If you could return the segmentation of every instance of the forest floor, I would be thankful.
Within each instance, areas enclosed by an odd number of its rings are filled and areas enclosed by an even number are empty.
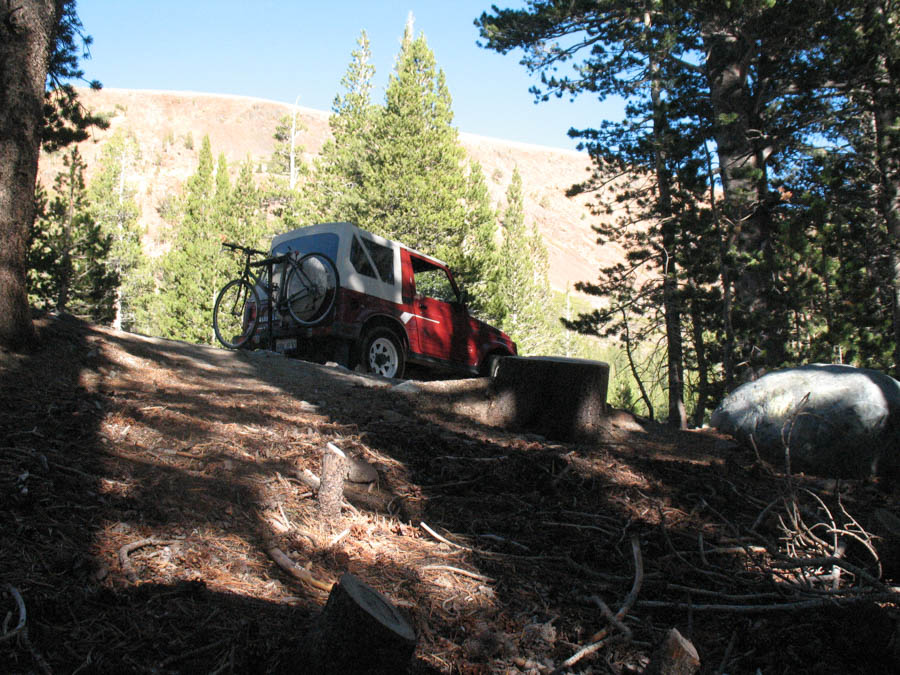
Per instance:
[[[895,673],[900,662],[900,562],[896,538],[874,536],[900,515],[897,487],[868,481],[831,481],[804,475],[787,476],[709,430],[677,432],[618,413],[595,442],[564,443],[482,425],[440,407],[440,393],[416,396],[399,393],[386,381],[262,352],[240,353],[116,332],[65,318],[38,318],[39,348],[28,354],[0,353],[0,670],[6,673],[232,673],[303,672],[303,637],[324,605],[328,586],[348,571],[388,597],[408,618],[418,637],[412,673],[641,673],[671,627],[695,644],[704,673]],[[319,474],[322,448],[329,442],[377,467],[379,478],[373,488],[349,487],[340,523],[321,520],[314,493],[296,476],[306,470]],[[304,583],[277,565],[270,552],[277,548],[314,581]]]

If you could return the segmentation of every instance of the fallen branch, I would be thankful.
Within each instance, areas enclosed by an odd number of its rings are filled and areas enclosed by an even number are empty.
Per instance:
[[[824,557],[801,559],[780,556],[770,564],[773,568],[784,569],[815,567],[839,567],[850,573],[868,581],[875,586],[882,588],[887,588],[879,579],[859,567],[841,559],[833,557]]]
[[[440,542],[451,546],[457,548],[468,551],[475,551],[476,549],[453,542],[440,535],[436,532],[423,521],[421,521],[420,526],[433,537]]]
[[[478,580],[488,582],[494,582],[492,578],[473,572],[464,569],[446,565],[440,565],[437,564],[433,565],[427,565],[421,568],[423,570],[439,570],[452,572]]]
[[[687,602],[677,602],[644,600],[637,603],[642,608],[682,609],[692,611],[716,611],[728,613],[755,613],[762,612],[795,611],[848,605],[863,601],[868,602],[876,601],[896,602],[896,596],[888,593],[879,593],[877,594],[861,594],[845,598],[829,597],[792,602],[760,605],[704,604],[695,604]]]
[[[17,635],[20,643],[20,644],[26,648],[31,655],[37,667],[39,672],[45,675],[52,675],[52,670],[46,660],[35,648],[31,642],[28,634],[27,623],[27,615],[24,601],[19,591],[13,586],[8,583],[4,585],[8,593],[12,596],[16,603],[19,619],[16,627],[11,630],[7,631],[5,621],[3,628],[5,632],[0,637],[0,643]],[[7,613],[7,622],[11,614]]]
[[[505,543],[518,548],[525,551],[530,551],[531,549],[529,547],[512,540],[493,534],[481,534],[475,535],[478,537],[492,540],[500,542]]]
[[[145,538],[125,545],[120,548],[118,552],[118,559],[123,572],[128,580],[132,582],[137,582],[139,578],[132,566],[128,556],[133,551],[144,547],[153,545],[160,546],[170,545],[176,542],[173,540],[162,540],[154,538]]]
[[[638,535],[634,534],[631,538],[631,542],[635,568],[634,580],[631,588],[622,605],[612,618],[613,626],[623,626],[622,622],[636,601],[642,585],[644,573],[641,549]],[[607,627],[601,630],[591,637],[591,644],[584,647],[570,657],[551,673],[551,675],[558,675],[585,657],[597,651],[606,644],[611,629]],[[630,630],[625,636],[630,636]]]
[[[307,584],[317,589],[327,592],[331,591],[333,584],[327,583],[320,580],[313,576],[309,571],[293,562],[285,553],[278,548],[273,546],[266,550],[269,555],[279,567],[294,577]]]
[[[12,585],[7,583],[3,586],[16,602],[18,612],[19,620],[15,628],[0,635],[0,642],[1,642],[13,637],[21,631],[26,626],[26,610],[23,598],[18,590]],[[4,631],[6,627],[4,623]]]

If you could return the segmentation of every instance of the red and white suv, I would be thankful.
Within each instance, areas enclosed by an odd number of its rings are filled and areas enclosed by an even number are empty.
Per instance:
[[[474,374],[488,375],[497,357],[516,355],[516,345],[505,333],[471,316],[451,271],[445,263],[401,244],[367,232],[349,223],[325,223],[302,228],[273,237],[270,255],[319,253],[333,261],[337,274],[337,293],[333,308],[316,326],[300,326],[287,315],[275,316],[272,328],[276,349],[286,353],[336,361],[387,377],[402,377],[407,363]],[[268,329],[265,308],[261,308],[259,326],[253,342],[258,345],[265,340]]]

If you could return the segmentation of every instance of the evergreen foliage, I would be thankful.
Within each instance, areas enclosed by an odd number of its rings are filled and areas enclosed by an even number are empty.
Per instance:
[[[371,101],[372,79],[374,75],[368,38],[364,30],[357,41],[358,47],[351,54],[352,60],[340,83],[343,91],[335,97],[329,122],[332,138],[325,143],[315,164],[313,178],[306,186],[305,193],[314,219],[324,222],[347,221],[362,225],[367,216],[367,199],[364,167],[375,160],[371,154],[374,142],[373,129],[377,108]]]
[[[44,98],[42,142],[45,150],[51,152],[88,138],[88,130],[93,127],[105,130],[110,125],[102,116],[91,113],[81,105],[72,81],[85,81],[84,72],[80,66],[80,61],[90,56],[89,49],[93,39],[85,33],[78,14],[75,0],[63,0],[60,20],[56,27],[47,76],[47,87]],[[87,82],[91,89],[100,89],[101,85],[97,80]]]
[[[542,78],[533,91],[539,101],[555,96],[621,96],[627,100],[627,120],[571,132],[595,158],[596,174],[571,192],[598,191],[597,212],[618,213],[615,223],[598,229],[600,245],[615,240],[627,250],[627,262],[601,270],[598,281],[582,287],[607,299],[608,307],[570,322],[586,333],[623,339],[627,353],[654,362],[647,350],[664,334],[670,421],[675,421],[680,387],[694,404],[694,423],[699,423],[724,390],[766,369],[811,360],[835,360],[882,368],[900,368],[900,146],[897,28],[900,13],[895,4],[864,0],[850,2],[750,0],[733,4],[702,0],[661,3],[531,0],[521,9],[494,9],[477,20],[486,47],[504,53],[523,48],[522,64]],[[637,386],[644,375],[634,362]],[[607,183],[617,173],[630,179]],[[651,394],[641,393],[649,408]]]
[[[262,195],[255,185],[249,160],[242,164],[236,183],[232,187],[225,155],[220,154],[215,167],[209,137],[205,135],[200,147],[197,170],[186,182],[180,205],[171,248],[162,260],[159,288],[151,309],[154,332],[162,336],[194,342],[213,343],[212,312],[216,294],[226,282],[239,274],[239,261],[221,249],[222,241],[237,241],[256,248],[265,244],[266,229]]]
[[[398,56],[387,87],[383,107],[371,102],[372,79],[374,75],[368,39],[363,31],[341,84],[343,92],[335,98],[330,124],[334,139],[324,146],[306,190],[312,221],[351,221],[365,229],[399,241],[449,262],[472,295],[472,310],[486,314],[496,258],[495,242],[496,224],[481,166],[468,163],[454,126],[450,96],[443,72],[439,68],[423,34],[415,37],[411,21],[407,24]]]
[[[552,313],[547,311],[551,304],[550,290],[547,274],[547,252],[540,235],[534,226],[529,230],[525,221],[521,174],[515,168],[506,195],[506,207],[500,219],[502,227],[502,243],[499,248],[498,260],[499,272],[495,290],[490,299],[500,325],[517,343],[521,354],[547,354],[553,351],[560,328]]]
[[[97,170],[90,183],[88,194],[91,212],[95,221],[111,242],[107,262],[121,282],[115,293],[113,326],[120,329],[132,330],[146,326],[146,297],[149,292],[148,263],[142,251],[141,238],[145,230],[139,223],[140,209],[135,199],[136,191],[128,179],[136,170],[141,159],[139,146],[133,134],[117,130],[106,142],[101,153]]]
[[[84,178],[85,165],[76,147],[64,157],[64,170],[57,175],[54,183],[53,194],[48,203],[41,190],[37,193],[38,215],[31,231],[28,259],[28,279],[29,301],[34,307],[67,312],[101,323],[109,323],[114,315],[115,292],[119,278],[109,259],[113,244],[112,237],[103,230],[89,207]]]

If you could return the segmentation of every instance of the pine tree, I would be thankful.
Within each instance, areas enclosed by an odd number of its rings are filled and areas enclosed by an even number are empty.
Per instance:
[[[500,220],[502,227],[502,243],[499,249],[499,278],[496,293],[492,299],[497,306],[500,326],[517,342],[520,353],[527,354],[548,353],[556,341],[557,326],[551,311],[551,301],[547,270],[547,253],[540,235],[534,227],[530,230],[526,227],[521,175],[515,167],[506,195],[507,204]]]
[[[465,201],[467,184],[464,166],[465,155],[452,122],[451,100],[443,72],[437,68],[434,57],[423,35],[414,38],[411,20],[407,25],[394,70],[389,79],[384,107],[376,118],[373,133],[373,158],[365,168],[364,181],[367,199],[364,227],[395,238],[431,254],[447,259],[457,257],[466,233],[464,229],[468,209]]]
[[[145,229],[138,223],[140,209],[135,200],[136,192],[129,180],[140,161],[140,150],[133,134],[116,131],[104,145],[97,170],[90,184],[89,191],[92,215],[102,230],[112,241],[108,262],[120,280],[120,284],[115,293],[113,328],[132,330],[139,327],[137,315],[145,311],[147,294],[150,290],[147,275],[147,261],[141,249],[141,238]]]
[[[103,231],[91,212],[84,180],[85,165],[76,147],[64,157],[64,170],[57,175],[54,185],[54,195],[45,208],[43,195],[38,194],[39,216],[32,228],[29,247],[29,300],[34,306],[48,308],[83,316],[97,322],[109,323],[114,315],[114,300],[119,278],[114,268],[108,262],[113,243],[112,237]]]
[[[325,143],[315,164],[313,177],[304,188],[305,196],[317,221],[347,221],[361,224],[366,221],[367,201],[364,183],[364,167],[373,160],[372,153],[374,142],[372,134],[377,107],[371,101],[372,79],[374,75],[368,38],[364,30],[357,41],[358,47],[352,53],[352,60],[341,82],[342,92],[335,97],[329,122],[332,138]]]
[[[210,143],[207,135],[201,145],[196,172],[186,181],[171,248],[162,261],[162,278],[152,311],[157,333],[164,336],[195,342],[213,343],[212,312],[216,294],[226,282],[240,274],[240,260],[221,249],[222,241],[233,241],[254,247],[264,246],[267,232],[262,194],[255,184],[249,159],[242,164],[236,182],[232,186],[225,154],[220,154],[214,169]]]
[[[36,0],[26,5],[7,3],[0,9],[0,89],[3,93],[4,104],[0,109],[0,233],[0,345],[15,349],[32,345],[35,337],[28,304],[26,262],[29,251],[29,239],[35,226],[34,196],[40,147],[57,149],[86,136],[86,128],[92,125],[105,128],[106,123],[98,117],[86,115],[69,80],[83,80],[84,74],[78,64],[91,40],[85,33],[76,12],[76,0]],[[97,81],[90,83],[93,88],[100,88]]]
[[[171,248],[162,261],[161,287],[153,307],[153,316],[157,334],[186,341],[213,343],[212,312],[215,294],[226,279],[222,269],[226,257],[221,252],[221,231],[220,220],[224,211],[222,202],[228,198],[227,164],[220,156],[218,176],[214,171],[213,158],[209,138],[205,136],[200,147],[198,169],[186,182],[179,221]]]
[[[541,87],[533,90],[539,99],[586,92],[601,98],[618,95],[628,100],[627,121],[620,123],[606,122],[598,129],[571,130],[570,134],[581,138],[597,165],[591,178],[569,193],[620,191],[616,198],[629,207],[624,218],[612,226],[599,228],[600,240],[614,239],[625,245],[631,259],[627,265],[602,270],[598,284],[582,284],[582,290],[617,297],[607,313],[596,312],[573,323],[589,334],[630,335],[629,340],[653,337],[653,330],[635,329],[635,317],[641,322],[651,321],[666,336],[668,411],[670,425],[685,425],[682,297],[679,286],[683,256],[680,243],[683,233],[678,211],[695,199],[690,191],[679,190],[680,173],[691,172],[703,140],[703,109],[698,107],[699,73],[683,67],[697,42],[688,28],[685,12],[678,4],[626,2],[622,0],[604,0],[600,2],[576,2],[563,6],[552,3],[533,3],[525,10],[494,10],[495,16],[483,14],[478,22],[488,47],[504,53],[518,46],[525,49],[524,65],[541,75]],[[589,55],[570,75],[555,75],[560,65],[582,49]],[[642,269],[645,280],[655,267],[653,282],[639,291],[633,288],[633,269]],[[636,176],[628,185],[617,181],[611,190],[609,176],[617,172]],[[613,211],[601,203],[597,211]],[[565,44],[554,40],[565,35]]]
[[[304,150],[303,146],[297,143],[297,136],[307,129],[304,124],[297,122],[297,113],[295,109],[292,114],[283,116],[279,119],[274,134],[275,145],[268,166],[268,173],[279,177],[286,182],[288,190],[295,190],[298,181],[305,172],[304,166],[299,160]]]
[[[247,158],[240,166],[237,177],[229,192],[227,217],[221,223],[223,237],[227,239],[242,242],[249,246],[266,249],[266,238],[272,233],[267,225],[264,209],[264,194],[257,186],[254,180],[251,159]]]
[[[480,165],[467,163],[456,129],[452,125],[451,100],[443,72],[439,70],[424,35],[414,36],[410,18],[385,95],[384,107],[371,104],[371,81],[374,74],[367,36],[362,33],[347,72],[342,81],[343,93],[336,97],[330,122],[334,139],[325,145],[306,189],[315,220],[347,220],[378,234],[389,237],[447,261],[472,292],[472,309],[483,311],[496,254],[494,248],[495,218]]]

